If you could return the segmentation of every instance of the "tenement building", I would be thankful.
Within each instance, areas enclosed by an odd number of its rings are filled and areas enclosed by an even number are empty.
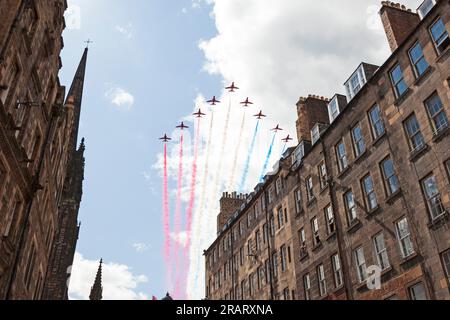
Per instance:
[[[206,299],[416,299],[450,299],[450,234],[449,230],[450,192],[450,37],[450,5],[448,1],[426,0],[415,13],[399,4],[384,1],[380,13],[393,54],[380,67],[363,62],[345,83],[345,95],[337,94],[330,99],[314,95],[302,98],[297,102],[298,119],[297,124],[298,146],[287,150],[274,169],[248,196],[225,193],[221,201],[221,210],[218,220],[218,238],[205,252],[206,268]]]
[[[65,89],[60,83],[58,74],[62,65],[60,54],[63,47],[62,33],[65,26],[63,14],[67,7],[66,0],[2,0],[0,7],[0,239],[0,299],[67,299],[67,283],[78,237],[78,225],[77,218],[80,201],[84,167],[84,141],[78,149],[78,133],[87,54],[86,49],[66,99]]]

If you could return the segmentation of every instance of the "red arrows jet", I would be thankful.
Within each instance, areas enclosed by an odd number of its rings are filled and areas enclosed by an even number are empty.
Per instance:
[[[226,89],[230,92],[236,92],[234,91],[239,90],[239,87],[235,86],[235,82],[232,82],[231,86],[224,88]]]
[[[181,122],[181,124],[175,128],[183,130],[185,129],[188,129],[189,127],[184,124],[184,122]]]
[[[253,102],[249,101],[249,98],[246,99],[246,100],[240,103],[241,104],[245,107],[248,107],[249,105],[253,105]]]
[[[280,128],[278,124],[276,127],[271,130],[277,132],[279,131],[281,131],[284,130]]]
[[[200,108],[198,111],[199,112],[194,113],[193,115],[197,117],[197,118],[201,118],[207,114],[202,113]]]
[[[261,110],[259,113],[259,114],[254,115],[254,117],[257,117],[257,119],[261,119],[267,116],[263,114]]]
[[[212,104],[210,105],[215,105],[219,103],[220,103],[220,101],[216,99],[216,96],[212,96],[214,97],[210,100],[206,102]]]
[[[163,137],[158,140],[161,140],[166,143],[167,142],[171,141],[172,139],[166,136],[168,135],[166,134],[165,133],[164,137]]]
[[[284,139],[281,140],[285,142],[286,143],[290,143],[288,142],[294,140],[289,136],[291,135],[289,135]]]

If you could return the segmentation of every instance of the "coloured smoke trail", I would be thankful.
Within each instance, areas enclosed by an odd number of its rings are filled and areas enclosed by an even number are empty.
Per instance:
[[[272,153],[275,142],[275,139],[277,135],[277,133],[276,131],[273,135],[272,141],[267,155],[266,158],[262,172],[260,178],[260,182],[262,182],[266,173]]]
[[[179,274],[179,249],[180,245],[179,241],[180,241],[179,237],[181,229],[182,219],[181,210],[182,212],[182,194],[183,172],[183,162],[184,134],[182,130],[181,133],[180,139],[179,162],[178,173],[177,190],[176,207],[175,211],[174,224],[174,249],[173,249],[175,261],[175,275]]]
[[[194,157],[192,167],[192,172],[189,203],[186,212],[186,242],[185,247],[183,251],[183,265],[181,275],[181,279],[178,279],[176,287],[178,288],[176,292],[177,296],[181,294],[182,298],[186,294],[184,289],[186,288],[187,274],[190,266],[189,259],[189,253],[191,238],[192,220],[192,216],[195,203],[196,190],[197,176],[197,170],[198,150],[200,138],[200,118],[197,124],[197,126],[194,144]],[[179,291],[183,288],[183,293]]]
[[[244,168],[243,174],[241,180],[239,188],[239,193],[243,192],[246,185],[247,180],[249,172],[250,163],[252,156],[253,155],[256,143],[258,131],[259,131],[260,120],[258,120],[255,128],[251,144],[248,153]]]
[[[241,145],[243,133],[245,126],[246,114],[246,110],[244,110],[244,112],[237,142],[234,154],[234,158],[233,163],[232,170],[229,183],[228,185],[228,189],[231,190],[232,189],[234,185],[238,159],[240,147]]]
[[[166,280],[168,283],[171,274],[170,251],[170,217],[169,200],[168,179],[167,156],[167,142],[164,145],[164,157],[163,180],[163,214],[164,236],[164,257],[168,270],[166,276]]]

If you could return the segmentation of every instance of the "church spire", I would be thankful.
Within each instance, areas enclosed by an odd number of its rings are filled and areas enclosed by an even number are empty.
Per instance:
[[[79,125],[80,121],[81,109],[83,93],[88,52],[88,47],[86,47],[78,67],[69,91],[66,100],[66,105],[69,101],[74,107],[74,122],[73,127],[70,144],[70,148],[74,151],[77,146]]]
[[[102,294],[103,290],[102,283],[102,264],[103,262],[101,258],[100,263],[95,280],[94,284],[91,289],[91,292],[89,298],[91,300],[102,300]]]

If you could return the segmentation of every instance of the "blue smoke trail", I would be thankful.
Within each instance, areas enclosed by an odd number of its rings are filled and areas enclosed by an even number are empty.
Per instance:
[[[266,158],[262,172],[260,177],[260,181],[261,183],[264,179],[270,159],[270,158],[272,154],[273,148],[275,141],[276,135],[276,131],[273,136],[273,138],[267,155]]]
[[[257,134],[259,130],[260,119],[259,121],[258,119],[255,129],[250,147],[248,153],[244,168],[244,169],[240,184],[240,185],[238,190],[240,194],[243,190],[245,186],[249,172],[249,168],[252,155],[253,154],[256,142]]]

